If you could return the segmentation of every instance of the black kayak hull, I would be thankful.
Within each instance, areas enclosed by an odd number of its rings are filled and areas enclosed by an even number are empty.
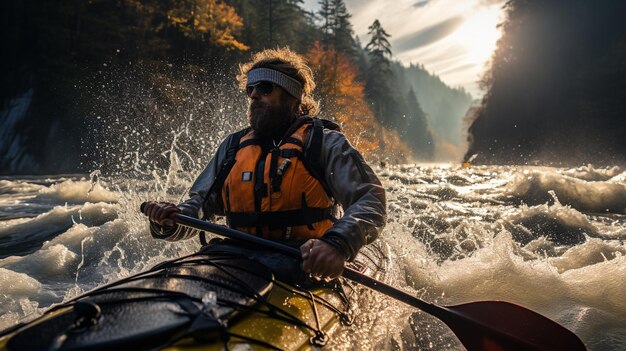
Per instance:
[[[196,254],[162,263],[145,272],[98,288],[72,300],[54,307],[32,322],[4,334],[0,339],[0,350],[20,351],[25,350],[148,350],[168,348],[172,350],[221,350],[225,344],[248,344],[263,349],[302,349],[314,344],[323,345],[329,331],[342,321],[347,325],[349,318],[350,295],[355,293],[353,287],[336,283],[321,285],[311,280],[301,271],[298,260],[274,253],[264,252],[227,243],[210,246]],[[363,272],[380,277],[387,257],[380,246],[366,248],[353,265]]]

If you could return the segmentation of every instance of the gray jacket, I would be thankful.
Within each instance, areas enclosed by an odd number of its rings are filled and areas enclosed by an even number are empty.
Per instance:
[[[339,249],[350,260],[354,259],[360,248],[376,239],[386,223],[386,208],[385,191],[375,173],[365,162],[361,154],[355,150],[342,133],[324,128],[321,156],[321,163],[324,167],[324,179],[335,200],[345,210],[343,215],[320,239]],[[207,196],[226,157],[226,151],[233,135],[229,135],[222,143],[204,171],[197,178],[190,191],[190,198],[178,205],[183,214],[198,218],[210,219],[215,215],[223,215],[224,211],[221,198],[221,189],[217,189]],[[180,226],[168,228],[151,223],[151,233],[156,238],[168,240],[177,240],[186,239],[196,235],[200,231]]]

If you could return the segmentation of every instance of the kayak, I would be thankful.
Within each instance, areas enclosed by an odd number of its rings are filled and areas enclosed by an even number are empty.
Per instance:
[[[76,298],[52,307],[34,320],[21,323],[0,333],[0,350],[20,351],[25,350],[168,350],[172,351],[201,350],[302,350],[324,346],[337,328],[351,324],[351,308],[363,288],[342,278],[326,284],[313,281],[302,272],[297,259],[225,240],[205,247],[198,253],[163,262],[146,271],[97,288]],[[384,281],[389,256],[387,247],[377,242],[363,248],[350,267],[367,276]]]

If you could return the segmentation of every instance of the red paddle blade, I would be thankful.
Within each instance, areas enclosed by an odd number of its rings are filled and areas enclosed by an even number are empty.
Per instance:
[[[488,351],[526,351],[530,350],[561,351],[581,351],[587,349],[582,341],[572,332],[553,321],[535,312],[511,303],[499,301],[482,301],[443,307],[451,313],[439,316],[451,329],[467,349],[471,351],[483,350]]]

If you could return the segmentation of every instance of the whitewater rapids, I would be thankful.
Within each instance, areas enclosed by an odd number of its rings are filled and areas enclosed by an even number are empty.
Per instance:
[[[425,300],[447,305],[480,300],[504,300],[522,305],[545,315],[576,333],[591,350],[626,350],[626,171],[618,167],[606,168],[583,167],[571,169],[537,167],[491,166],[462,167],[448,164],[419,164],[376,168],[387,190],[389,219],[380,239],[391,247],[392,263],[388,282],[413,293]],[[179,177],[175,171],[163,179],[130,179],[118,176],[107,177],[95,172],[89,176],[17,177],[0,177],[0,330],[36,316],[53,304],[67,300],[97,286],[146,269],[163,260],[194,252],[201,246],[197,240],[172,243],[151,239],[146,220],[138,211],[139,203],[148,200],[180,201],[190,184],[191,176]],[[389,349],[462,349],[453,334],[440,321],[372,292],[360,298],[355,325],[335,331],[328,349],[351,350]]]

